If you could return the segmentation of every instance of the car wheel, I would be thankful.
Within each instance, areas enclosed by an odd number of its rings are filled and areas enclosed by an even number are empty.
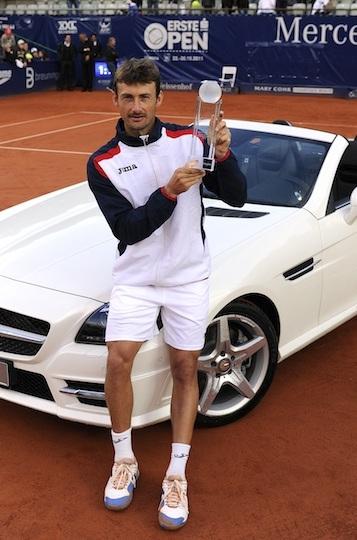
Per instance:
[[[199,401],[197,421],[198,425],[215,426],[229,423],[241,417],[253,408],[260,400],[272,382],[277,362],[278,352],[278,342],[277,335],[272,323],[264,312],[253,304],[241,300],[230,304],[219,313],[209,326],[206,333],[205,345],[199,358],[198,371],[199,393]]]

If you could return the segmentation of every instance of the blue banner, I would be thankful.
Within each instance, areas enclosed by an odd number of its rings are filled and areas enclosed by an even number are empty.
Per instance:
[[[19,68],[5,62],[0,62],[0,96],[43,90],[53,88],[56,84],[58,76],[58,61],[36,61],[23,68]]]
[[[237,68],[234,87],[250,88],[256,91],[268,91],[269,87],[282,89],[291,87],[336,87],[357,88],[357,70],[353,68],[357,50],[357,22],[355,17],[283,16],[200,16],[174,15],[158,16],[72,17],[28,16],[0,17],[0,26],[12,25],[17,36],[47,47],[54,56],[58,44],[66,34],[71,34],[76,45],[79,32],[96,33],[104,46],[109,36],[117,37],[117,49],[121,59],[134,56],[149,56],[158,62],[165,86],[189,88],[205,79],[217,79],[222,77],[223,66],[232,66]]]

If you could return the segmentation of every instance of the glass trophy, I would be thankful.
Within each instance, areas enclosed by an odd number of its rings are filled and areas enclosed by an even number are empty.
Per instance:
[[[197,98],[192,140],[191,147],[190,162],[190,166],[202,168],[206,171],[213,171],[215,164],[216,127],[220,117],[220,111],[222,100],[222,90],[217,81],[205,80],[200,85]],[[202,147],[199,142],[200,134],[200,127],[205,119],[209,122],[207,137],[208,149],[205,146],[203,158],[202,157]]]

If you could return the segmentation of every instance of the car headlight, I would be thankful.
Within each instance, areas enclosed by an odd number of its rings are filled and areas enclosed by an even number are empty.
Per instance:
[[[89,316],[80,329],[75,339],[76,343],[103,345],[106,345],[105,338],[105,333],[109,308],[109,303],[105,303],[98,309]],[[157,319],[158,328],[160,331],[163,326],[160,313]]]
[[[75,343],[94,344],[101,345],[105,345],[105,332],[107,323],[107,319],[109,307],[109,303],[106,303],[89,316],[80,329],[75,339]]]

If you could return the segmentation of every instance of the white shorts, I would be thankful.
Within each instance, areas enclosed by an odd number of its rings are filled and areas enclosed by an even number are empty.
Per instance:
[[[132,341],[143,342],[149,340],[158,333],[157,320],[161,308],[161,317],[163,325],[164,341],[172,347],[183,350],[199,350],[203,348],[208,315],[208,296],[209,280],[207,279],[198,282],[172,287],[115,285],[111,295],[105,338],[106,342],[113,341]]]

